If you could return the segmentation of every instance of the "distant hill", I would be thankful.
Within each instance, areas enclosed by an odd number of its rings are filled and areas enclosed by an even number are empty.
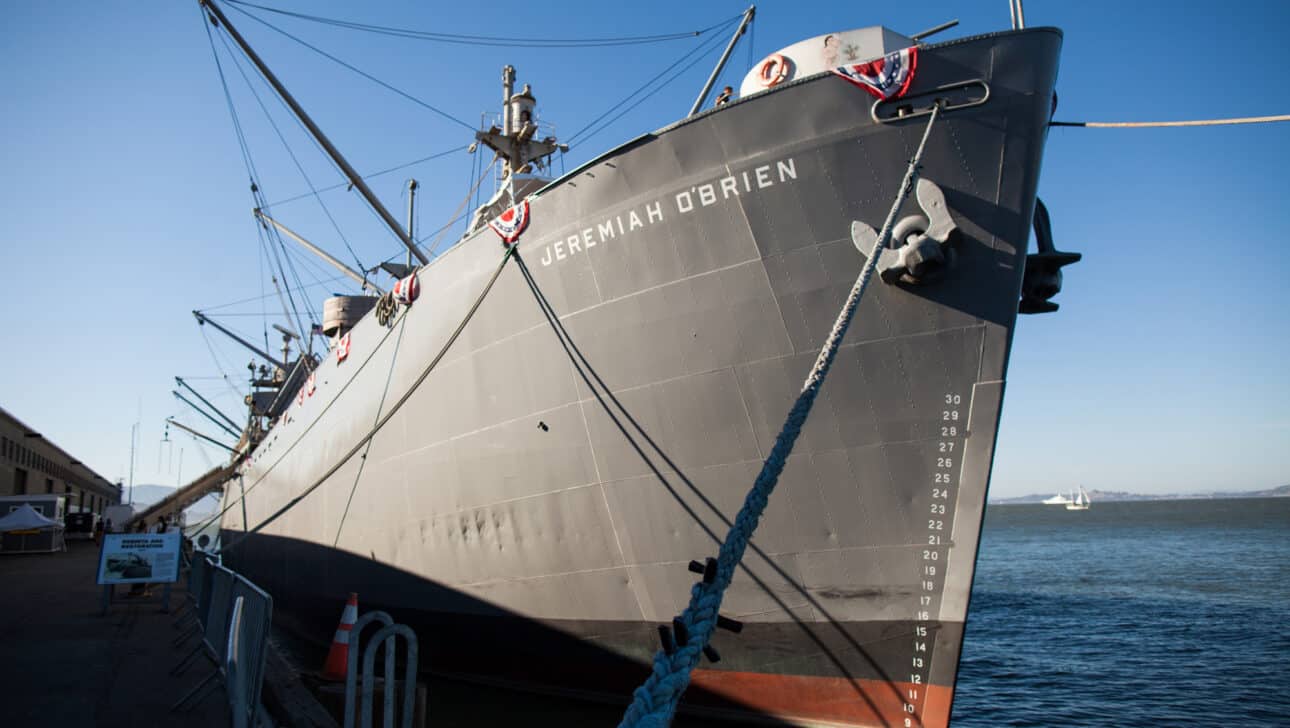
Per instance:
[[[175,488],[171,486],[150,484],[133,486],[133,502],[137,505],[150,505],[155,503],[167,496],[175,492]],[[129,498],[131,492],[128,486],[123,489],[122,497]]]
[[[1249,491],[1219,491],[1184,494],[1139,494],[1121,491],[1108,491],[1092,490],[1088,491],[1092,502],[1178,500],[1241,498],[1290,497],[1290,484],[1273,488]],[[988,501],[992,504],[1015,504],[1040,503],[1046,499],[1052,497],[1053,493],[1044,493],[1008,498],[993,498]]]
[[[161,485],[148,484],[144,485],[135,485],[133,489],[133,499],[137,511],[143,508],[158,502],[176,491],[176,487]],[[205,518],[212,514],[218,506],[218,496],[208,496],[191,505],[186,512],[190,521],[195,518]],[[128,487],[122,494],[128,497]]]

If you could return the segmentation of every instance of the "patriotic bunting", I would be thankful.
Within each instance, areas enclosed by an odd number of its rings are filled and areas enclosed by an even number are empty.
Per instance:
[[[412,274],[406,278],[399,280],[395,285],[392,292],[395,299],[402,305],[409,305],[419,297],[419,280],[416,274]]]
[[[861,64],[843,66],[832,69],[832,72],[845,80],[867,91],[881,100],[901,97],[905,94],[913,80],[917,59],[917,47],[915,46],[890,53],[881,58]]]
[[[349,354],[351,345],[350,334],[346,333],[338,339],[335,350],[338,363],[345,361]]]
[[[504,245],[510,245],[517,241],[528,225],[529,219],[529,201],[525,200],[518,205],[512,207],[487,224],[500,236]]]

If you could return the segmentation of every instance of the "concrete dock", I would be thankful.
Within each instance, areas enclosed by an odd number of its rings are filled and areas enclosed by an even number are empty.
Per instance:
[[[0,555],[0,696],[4,728],[33,726],[226,728],[231,720],[222,687],[216,689],[189,712],[172,713],[168,709],[213,669],[207,659],[196,660],[179,678],[168,673],[196,644],[196,637],[177,648],[171,644],[180,632],[172,627],[185,591],[183,581],[174,585],[170,614],[161,612],[160,587],[154,588],[151,600],[125,598],[126,586],[117,587],[117,599],[106,616],[100,616],[102,588],[95,583],[99,548],[91,541],[70,541],[63,553]],[[608,726],[616,725],[625,706],[575,701],[556,697],[511,693],[507,690],[429,677],[428,682],[428,722],[430,726]],[[322,653],[288,648],[285,654],[296,664],[321,665]],[[675,728],[728,725],[718,721],[679,716]],[[279,634],[282,645],[293,641]]]
[[[91,541],[71,541],[64,553],[0,555],[0,680],[5,726],[184,726],[190,728],[228,726],[230,716],[219,688],[187,713],[168,713],[168,709],[211,670],[209,660],[194,663],[181,677],[170,676],[169,671],[195,644],[195,639],[178,648],[171,645],[178,632],[172,626],[175,616],[161,612],[160,600],[122,599],[100,617],[101,589],[95,582],[99,547]],[[182,603],[182,581],[172,595],[172,611]],[[117,587],[119,599],[129,587]]]

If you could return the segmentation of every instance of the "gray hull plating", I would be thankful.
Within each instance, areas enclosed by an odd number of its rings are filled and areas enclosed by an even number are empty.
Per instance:
[[[562,179],[532,199],[531,223],[518,245],[523,264],[510,263],[454,346],[371,443],[296,507],[225,557],[267,586],[286,607],[320,603],[333,621],[348,591],[404,620],[448,625],[537,624],[633,667],[627,678],[640,678],[656,645],[653,628],[682,610],[694,577],[685,564],[715,553],[863,261],[848,235],[853,219],[880,227],[927,117],[875,124],[868,93],[826,74],[794,82],[641,138]],[[723,661],[695,674],[696,691],[725,700],[722,709],[829,724],[945,725],[956,673],[1060,42],[1058,32],[1041,28],[921,48],[909,104],[944,84],[980,79],[990,89],[987,103],[945,113],[931,133],[922,174],[942,187],[961,236],[945,279],[925,286],[872,285],[725,603],[724,612],[749,624],[745,634],[718,637]],[[369,316],[352,331],[348,359],[326,358],[312,389],[260,445],[244,474],[245,520],[254,527],[318,479],[413,385],[473,303],[504,252],[487,228],[420,271],[422,297],[387,330]],[[422,637],[432,655],[423,667],[450,672],[489,672],[435,649],[453,640]],[[557,685],[580,671],[533,666],[534,682],[581,691],[597,683]],[[233,505],[221,524],[228,542],[244,529],[243,505]],[[530,660],[523,645],[503,642],[494,665]],[[225,490],[232,506],[244,489]]]

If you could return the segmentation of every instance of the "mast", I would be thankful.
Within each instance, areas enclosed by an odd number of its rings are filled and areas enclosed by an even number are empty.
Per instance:
[[[476,132],[476,139],[495,151],[505,163],[504,168],[508,177],[530,171],[532,162],[559,151],[567,151],[568,145],[558,144],[553,136],[538,140],[533,140],[538,128],[533,115],[536,102],[529,85],[525,84],[520,93],[514,94],[515,68],[507,64],[503,69],[503,118],[502,127],[493,126],[489,130]]]
[[[283,100],[291,109],[337,165],[350,183],[360,194],[379,217],[408,249],[409,253],[417,258],[422,265],[427,264],[430,260],[416,247],[415,242],[369,188],[361,177],[297,102],[228,20],[212,0],[199,0],[199,4],[210,12],[212,21],[224,28]]]
[[[755,14],[755,6],[749,6],[741,22],[694,103],[687,116],[691,116],[698,112],[725,65],[737,42],[744,32],[747,26],[752,20]]]
[[[418,183],[416,179],[410,177],[408,184],[407,230],[409,237],[415,240],[414,223],[415,199]],[[412,258],[410,250],[406,262],[408,268],[412,268]]]
[[[291,340],[300,340],[300,336],[276,323],[271,326],[282,335],[283,344],[282,345],[282,361],[287,362],[291,362],[290,352]],[[302,355],[303,353],[303,345],[302,347]]]
[[[1012,23],[1012,29],[1016,30],[1025,28],[1024,10],[1022,6],[1022,0],[1009,0],[1010,12]]]
[[[128,503],[133,506],[133,481],[135,458],[135,449],[139,422],[132,424],[131,435],[130,465],[129,474],[129,488]]]

